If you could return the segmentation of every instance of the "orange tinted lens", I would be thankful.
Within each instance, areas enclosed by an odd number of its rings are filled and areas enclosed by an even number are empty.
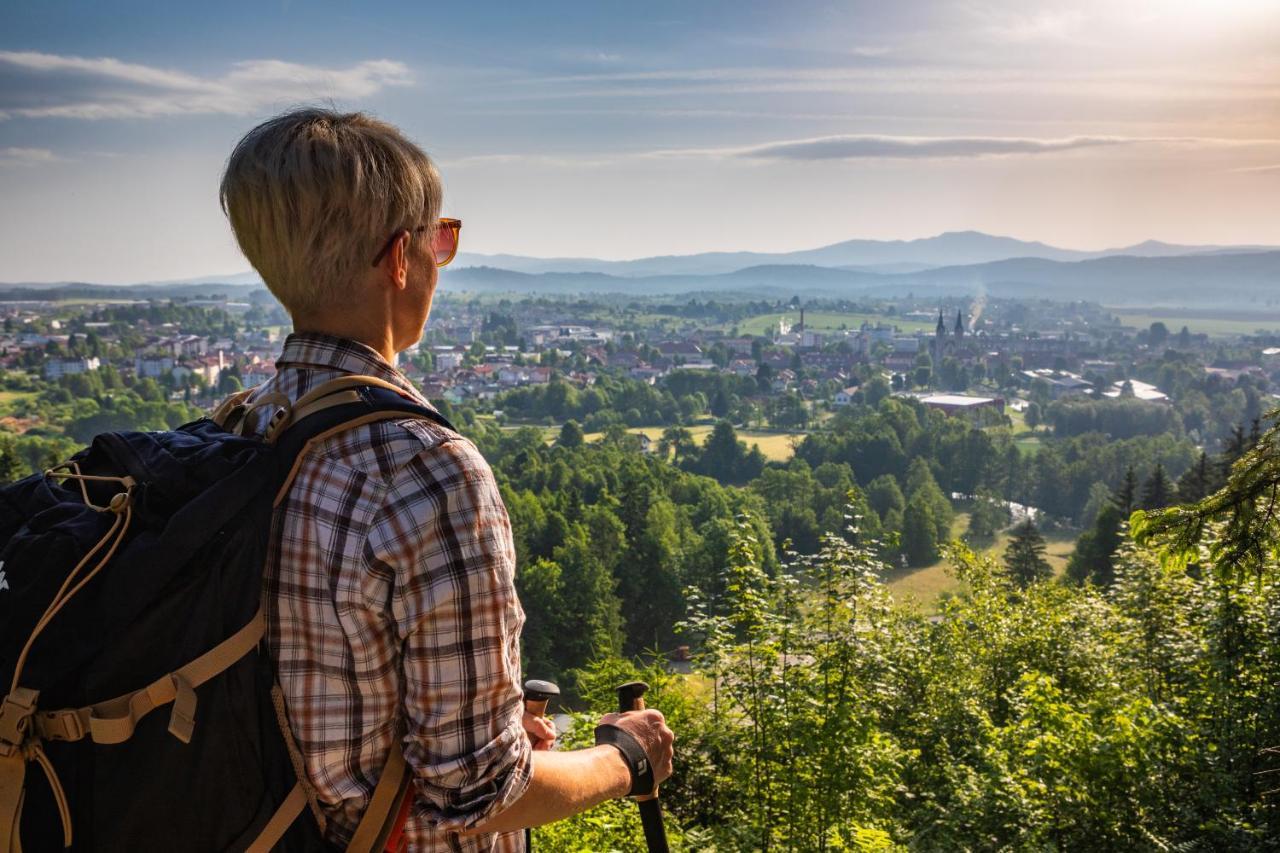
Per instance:
[[[432,250],[437,265],[443,266],[450,262],[456,253],[458,244],[458,237],[460,229],[457,224],[448,222],[441,222],[434,232],[432,242]]]

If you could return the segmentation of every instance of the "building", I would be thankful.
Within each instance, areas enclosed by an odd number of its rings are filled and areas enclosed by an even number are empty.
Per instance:
[[[936,325],[931,355],[935,366],[941,363],[944,357],[957,355],[965,336],[965,325],[963,319],[962,312],[958,309],[952,332],[949,336],[942,312],[940,308]]]
[[[55,381],[63,376],[78,375],[86,372],[98,370],[100,366],[100,359],[96,357],[72,357],[50,359],[44,363],[44,377]]]
[[[855,385],[844,388],[837,392],[834,396],[833,401],[833,405],[843,407],[851,404],[855,395],[858,391],[859,387]]]
[[[1132,396],[1136,399],[1151,402],[1168,402],[1168,395],[1161,391],[1155,386],[1148,383],[1130,379],[1113,383],[1110,389],[1104,392],[1104,396],[1115,399],[1125,396],[1125,387],[1126,381],[1132,390]]]
[[[150,378],[157,379],[173,372],[175,363],[173,358],[169,356],[140,356],[135,359],[135,373],[138,378]]]
[[[1037,381],[1043,381],[1048,385],[1050,397],[1055,400],[1065,396],[1082,395],[1087,394],[1093,390],[1093,385],[1089,382],[1076,374],[1065,371],[1057,371],[1044,368],[1032,370],[1023,370],[1021,376],[1030,385]]]
[[[999,397],[984,397],[954,394],[936,394],[920,398],[923,405],[943,412],[949,416],[961,414],[966,415],[980,415],[990,411],[1003,415],[1005,404],[1004,399]]]

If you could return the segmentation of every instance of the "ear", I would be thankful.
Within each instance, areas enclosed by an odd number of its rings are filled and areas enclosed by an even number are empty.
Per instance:
[[[386,273],[386,280],[391,286],[403,291],[407,286],[408,262],[408,254],[411,235],[409,231],[403,230],[394,239],[388,252],[382,263],[383,268]]]

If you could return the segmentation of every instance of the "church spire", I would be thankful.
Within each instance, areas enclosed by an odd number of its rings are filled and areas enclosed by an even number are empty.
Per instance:
[[[958,309],[954,329],[954,333],[957,338],[963,337],[965,330],[964,324],[962,316],[962,312]]]
[[[939,314],[935,332],[938,337],[945,336],[946,330],[942,308],[939,309]]]

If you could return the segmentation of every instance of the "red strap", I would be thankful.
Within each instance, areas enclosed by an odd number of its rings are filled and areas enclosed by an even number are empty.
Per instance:
[[[388,838],[385,849],[386,853],[400,853],[405,842],[404,830],[414,801],[414,793],[412,788],[405,797],[396,817],[394,827]]]

